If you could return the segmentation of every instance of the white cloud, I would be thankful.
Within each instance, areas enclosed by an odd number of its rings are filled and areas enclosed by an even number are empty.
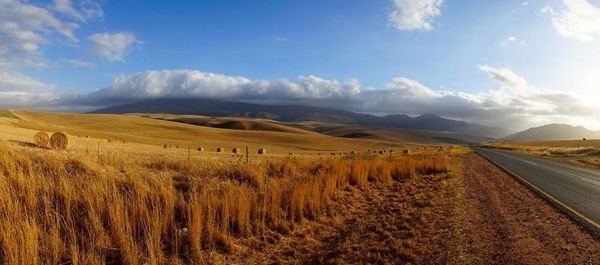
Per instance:
[[[135,45],[141,43],[141,42],[137,40],[133,34],[125,32],[120,32],[115,34],[103,33],[97,33],[89,36],[88,40],[89,39],[92,43],[94,53],[102,58],[111,62],[123,62],[126,60],[124,58]]]
[[[506,89],[516,93],[521,93],[528,89],[528,85],[526,80],[522,77],[518,75],[508,68],[493,67],[486,65],[478,65],[479,70],[488,74],[492,80],[497,82],[501,85],[503,89]]]
[[[389,14],[389,19],[393,26],[400,30],[410,31],[411,30],[425,30],[427,31],[433,29],[432,21],[434,17],[441,15],[441,7],[443,4],[444,0],[394,0],[395,10]]]
[[[82,0],[78,1],[78,7],[74,6],[71,0],[55,0],[53,5],[53,9],[61,13],[76,19],[77,20],[83,22],[91,19],[95,19],[102,18],[103,14],[103,11],[100,5],[96,2],[88,0]]]
[[[552,24],[558,35],[568,38],[572,38],[584,42],[596,41],[600,39],[600,7],[596,6],[585,0],[563,0],[563,8],[557,11],[552,6],[548,5],[542,9],[542,12],[550,14],[552,18]]]
[[[74,34],[74,30],[78,28],[78,24],[63,21],[54,16],[51,12],[43,8],[24,2],[16,0],[0,0],[0,32],[0,60],[4,60],[6,65],[10,61],[22,61],[24,57],[30,60],[43,61],[39,54],[40,46],[48,44],[53,42],[55,38],[65,40],[75,46],[79,41]]]
[[[520,39],[515,36],[510,36],[508,37],[507,37],[500,42],[500,46],[503,47],[508,47],[515,44],[524,45],[526,45],[526,43],[524,40]]]
[[[78,59],[61,59],[60,61],[71,65],[74,66],[79,67],[94,68],[97,66],[94,63]]]
[[[344,85],[335,80],[328,80],[313,76],[301,76],[296,80],[281,79],[271,80],[253,80],[239,76],[230,76],[193,70],[164,70],[162,71],[148,71],[130,75],[120,75],[115,78],[111,86],[97,92],[95,96],[102,98],[119,99],[140,99],[164,97],[197,97],[274,100],[302,100],[306,99],[313,100],[324,99],[322,100],[338,99],[348,97],[359,92],[359,85],[356,80],[351,80]]]
[[[447,117],[496,126],[504,126],[521,129],[532,125],[553,122],[567,122],[583,118],[598,124],[596,115],[599,108],[571,94],[558,91],[546,91],[530,86],[526,80],[508,68],[503,68],[481,65],[478,70],[488,74],[498,87],[475,93],[440,90],[432,89],[417,81],[404,77],[395,78],[380,88],[362,86],[359,81],[354,79],[344,82],[324,79],[314,76],[301,76],[296,79],[255,80],[239,76],[233,76],[190,70],[175,70],[149,71],[128,75],[118,75],[110,86],[87,95],[71,98],[74,103],[100,106],[112,105],[148,99],[168,97],[185,98],[209,98],[269,104],[301,104],[373,113],[394,113],[415,114],[434,113]]]
[[[26,92],[47,91],[54,88],[54,86],[50,85],[37,81],[30,77],[19,73],[0,72],[0,92]]]
[[[28,76],[14,72],[0,72],[0,108],[18,108],[23,107],[34,108],[38,106],[47,106],[55,97],[54,92],[55,86],[38,81]]]

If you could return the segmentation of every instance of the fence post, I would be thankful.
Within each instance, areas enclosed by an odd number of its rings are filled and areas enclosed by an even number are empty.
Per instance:
[[[98,141],[98,145],[97,152],[98,162],[100,162],[100,141]]]
[[[249,161],[249,148],[250,147],[246,146],[246,162],[248,165]]]
[[[188,145],[188,151],[187,164],[188,168],[190,165],[190,148]]]

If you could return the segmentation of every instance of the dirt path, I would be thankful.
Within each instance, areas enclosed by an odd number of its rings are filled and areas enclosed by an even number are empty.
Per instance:
[[[474,264],[600,264],[600,242],[564,215],[531,192],[511,177],[484,159],[475,154],[468,154],[463,157],[463,164],[465,165],[463,198],[465,207],[463,242],[465,254],[463,263]]]

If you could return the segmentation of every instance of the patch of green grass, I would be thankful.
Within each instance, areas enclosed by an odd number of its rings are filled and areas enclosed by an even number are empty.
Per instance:
[[[0,117],[16,119],[18,119],[18,117],[14,115],[11,111],[7,110],[0,110]]]

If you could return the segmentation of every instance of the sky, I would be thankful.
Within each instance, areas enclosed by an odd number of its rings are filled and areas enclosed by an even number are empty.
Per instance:
[[[600,4],[600,0],[492,1],[458,0],[340,0],[180,1],[52,0],[44,1],[0,0],[0,108],[19,108],[78,112],[159,97],[210,98],[268,104],[300,104],[342,109],[379,115],[398,113],[413,115],[429,114],[515,130],[551,123],[567,123],[600,130]]]

